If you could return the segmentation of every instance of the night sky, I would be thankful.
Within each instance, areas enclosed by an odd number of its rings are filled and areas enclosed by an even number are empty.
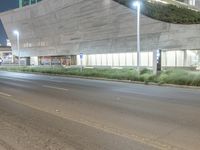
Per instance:
[[[18,0],[0,0],[0,12],[6,11],[12,9],[19,7],[18,6]],[[4,29],[0,20],[0,44],[5,45],[6,45],[6,39],[7,37]]]

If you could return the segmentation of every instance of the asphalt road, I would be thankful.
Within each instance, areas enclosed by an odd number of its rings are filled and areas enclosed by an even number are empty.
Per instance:
[[[199,150],[200,146],[200,89],[189,89],[165,87],[140,85],[124,83],[72,78],[30,74],[2,72],[0,70],[0,150]]]

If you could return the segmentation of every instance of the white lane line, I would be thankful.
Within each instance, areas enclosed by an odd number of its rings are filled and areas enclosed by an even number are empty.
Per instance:
[[[12,96],[8,94],[3,92],[0,92],[0,95],[10,97]]]
[[[64,91],[69,91],[69,89],[57,87],[45,85],[43,85],[43,87],[53,89]]]
[[[33,82],[29,80],[25,80],[17,78],[5,77],[0,77],[0,79],[4,79],[8,80],[19,81],[24,82],[33,83]]]

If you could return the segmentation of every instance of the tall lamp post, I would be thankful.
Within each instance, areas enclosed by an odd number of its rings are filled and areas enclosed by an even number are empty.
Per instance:
[[[15,36],[16,35],[17,39],[17,43],[18,57],[18,64],[20,67],[20,52],[19,39],[19,31],[18,30],[14,30],[13,32]]]
[[[132,4],[134,5],[132,6],[137,7],[137,69],[139,72],[140,68],[140,60],[141,62],[140,57],[140,6],[141,4],[139,0],[136,1]]]

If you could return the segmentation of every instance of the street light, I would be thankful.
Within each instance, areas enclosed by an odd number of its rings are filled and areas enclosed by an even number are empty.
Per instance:
[[[20,67],[20,53],[19,40],[19,31],[18,30],[14,30],[13,32],[15,36],[16,35],[17,39],[17,43],[18,57],[18,64]]]
[[[140,69],[140,6],[141,4],[139,0],[135,1],[133,3],[134,8],[135,7],[137,7],[137,68],[139,72]]]

